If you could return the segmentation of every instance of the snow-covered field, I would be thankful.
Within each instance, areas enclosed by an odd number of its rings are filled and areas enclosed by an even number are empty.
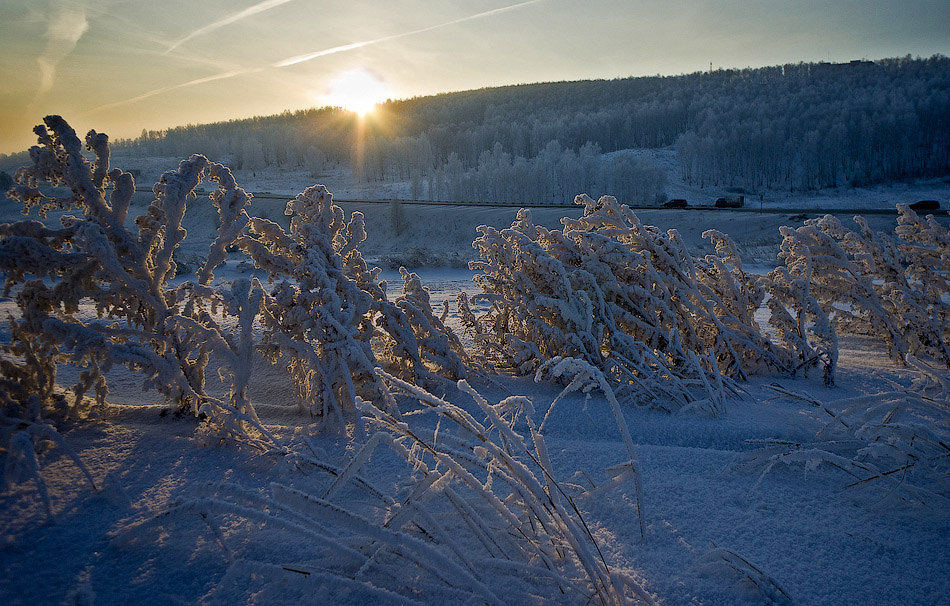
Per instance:
[[[761,195],[746,195],[746,205],[752,209],[792,209],[799,210],[835,208],[893,209],[897,203],[910,203],[927,199],[939,200],[946,208],[950,203],[950,179],[946,178],[861,188],[839,188],[806,193],[778,191],[770,191]],[[250,191],[292,196],[314,182],[325,184],[338,200],[368,200],[411,199],[409,182],[380,182],[358,183],[347,166],[340,165],[328,165],[317,174],[307,169],[287,169],[268,167],[252,171],[236,170],[235,174],[242,186]],[[724,187],[701,187],[684,181],[674,148],[628,150],[614,153],[627,153],[646,158],[659,170],[665,172],[667,199],[686,199],[693,206],[712,205],[718,197],[733,194]],[[127,156],[119,155],[113,157],[113,165],[140,171],[139,184],[150,184],[157,180],[164,171],[176,165],[180,158]],[[571,196],[578,192],[565,192],[565,202],[569,202]]]
[[[758,376],[745,383],[720,416],[693,411],[669,414],[631,406],[622,407],[640,467],[639,505],[633,481],[609,485],[604,469],[625,459],[625,446],[609,403],[601,391],[566,394],[550,409],[563,387],[553,382],[496,374],[476,374],[468,380],[491,404],[513,395],[527,396],[544,422],[544,437],[557,481],[578,488],[572,498],[611,570],[628,575],[659,604],[950,604],[950,508],[944,497],[920,498],[891,477],[848,487],[855,478],[818,455],[766,465],[736,465],[761,439],[809,444],[826,425],[840,423],[846,399],[899,390],[936,397],[929,407],[907,411],[909,418],[947,431],[947,391],[922,391],[934,381],[915,368],[895,366],[880,342],[842,337],[836,386],[826,387],[817,371],[810,377]],[[141,393],[141,381],[123,369],[110,376],[110,404],[92,419],[67,423],[60,432],[90,470],[99,490],[92,490],[61,448],[41,460],[54,515],[48,516],[33,482],[19,483],[0,495],[0,604],[330,604],[405,603],[408,598],[319,573],[331,564],[314,558],[315,539],[294,527],[275,528],[272,519],[221,516],[211,521],[194,499],[224,492],[259,495],[289,488],[316,495],[328,493],[328,473],[236,445],[210,445],[195,437],[196,419],[171,415],[153,392]],[[399,285],[398,264],[444,265],[417,269],[437,309],[460,291],[474,294],[473,272],[464,268],[477,224],[509,225],[515,210],[402,205],[397,226],[388,205],[343,204],[344,211],[363,210],[367,220],[366,259],[385,268],[382,277]],[[733,236],[747,261],[774,266],[779,225],[801,225],[800,217],[702,211],[642,211],[643,222],[680,230],[689,247],[705,252],[700,232],[713,227]],[[308,433],[314,419],[298,407],[288,377],[258,359],[248,391],[263,422],[278,439],[290,441]],[[362,481],[395,495],[414,473],[389,451],[379,447],[361,470]],[[313,456],[338,469],[346,466],[365,437],[319,433],[304,440]],[[189,233],[178,256],[186,263],[198,261],[216,227],[210,208],[197,208],[185,220]],[[516,574],[474,571],[503,604],[509,589],[521,591]],[[879,192],[859,192],[842,199],[797,200],[797,208],[842,206],[883,195]],[[484,416],[469,396],[447,382],[439,395],[479,418]],[[215,276],[221,282],[247,276],[252,270],[234,253]],[[460,597],[444,588],[419,587],[418,600],[448,604]],[[535,222],[556,228],[561,217],[581,214],[563,209],[536,209]],[[280,221],[284,203],[262,199],[251,203],[255,213]],[[914,198],[947,192],[946,183],[900,193]],[[826,408],[775,393],[776,388],[802,394],[826,404]],[[372,498],[352,488],[346,496],[356,509]],[[450,511],[435,511],[436,522],[449,527],[459,522]],[[3,201],[0,216],[15,221],[17,205]],[[241,183],[250,190],[278,190],[266,182]],[[269,568],[241,569],[242,560],[268,562]],[[894,217],[874,217],[872,226],[883,229]],[[16,309],[11,299],[0,301],[4,317]],[[461,333],[458,317],[452,313],[447,324]],[[176,503],[187,503],[194,515],[182,515]],[[66,370],[59,378],[65,385],[76,375]],[[640,536],[638,509],[643,514],[644,534]]]
[[[317,178],[305,169],[287,170],[271,167],[252,172],[237,170],[234,175],[247,191],[267,193],[252,202],[252,212],[287,225],[283,213],[285,201],[316,181],[323,184],[334,194],[335,201],[349,214],[357,209],[366,215],[368,240],[362,246],[363,254],[383,267],[462,266],[475,257],[471,246],[478,225],[485,224],[500,228],[510,225],[517,212],[517,208],[465,207],[456,206],[344,202],[348,200],[373,200],[410,199],[410,182],[358,184],[346,166],[328,166]],[[746,196],[746,213],[724,212],[712,207],[719,196],[732,195],[724,188],[692,186],[683,180],[673,149],[633,150],[636,155],[645,155],[666,173],[668,198],[687,199],[693,210],[636,210],[644,222],[664,229],[677,228],[692,251],[704,254],[713,250],[700,234],[707,229],[717,229],[732,236],[737,242],[745,262],[773,267],[781,236],[778,229],[781,225],[799,226],[803,216],[814,217],[831,209],[893,210],[896,204],[928,200],[938,200],[944,209],[950,209],[950,178],[856,189],[827,190],[805,194],[774,191],[762,196]],[[152,184],[166,170],[176,165],[180,158],[113,157],[113,165],[140,171],[139,184]],[[533,209],[535,223],[557,229],[563,216],[580,216],[582,209],[548,208],[541,206]],[[869,215],[868,219],[874,229],[890,230],[895,222],[892,216]],[[207,216],[186,217],[193,227],[213,228],[210,210]],[[760,209],[771,211],[786,209],[785,213],[758,213]],[[148,194],[140,194],[142,202],[149,201]]]

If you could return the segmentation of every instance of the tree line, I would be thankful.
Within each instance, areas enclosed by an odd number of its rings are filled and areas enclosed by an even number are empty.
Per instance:
[[[576,192],[617,195],[630,203],[651,203],[664,196],[666,170],[644,155],[629,150],[674,148],[682,177],[693,185],[738,188],[748,191],[810,191],[950,175],[950,58],[938,55],[924,59],[911,57],[844,63],[801,63],[753,69],[720,70],[683,75],[518,85],[388,101],[363,120],[340,108],[320,108],[204,125],[191,125],[160,131],[144,131],[139,138],[117,142],[117,147],[143,155],[185,155],[197,151],[251,172],[266,167],[307,168],[316,179],[329,168],[347,167],[360,182],[409,182],[412,198],[463,201],[569,202]]]

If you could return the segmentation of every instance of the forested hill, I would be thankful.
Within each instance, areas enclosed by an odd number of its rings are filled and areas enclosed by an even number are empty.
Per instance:
[[[509,201],[568,201],[576,192],[610,193],[632,202],[662,199],[665,173],[648,156],[621,150],[672,147],[682,176],[693,185],[742,188],[749,193],[771,190],[802,191],[950,175],[950,59],[939,55],[928,59],[901,58],[834,64],[797,64],[755,69],[711,71],[680,76],[551,83],[500,87],[387,102],[366,120],[361,145],[357,145],[357,119],[343,110],[327,108],[149,133],[121,145],[144,155],[181,155],[202,152],[240,168],[306,166],[318,173],[327,162],[350,166],[361,181],[410,181],[412,196],[419,199]]]

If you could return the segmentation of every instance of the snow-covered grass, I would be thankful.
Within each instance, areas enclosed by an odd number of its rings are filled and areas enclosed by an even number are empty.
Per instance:
[[[950,560],[950,523],[945,502],[913,504],[855,487],[845,488],[854,478],[830,466],[778,465],[760,481],[761,470],[728,471],[735,458],[753,448],[746,440],[777,439],[807,443],[829,420],[827,413],[811,404],[791,399],[774,400],[770,382],[826,402],[893,389],[890,380],[910,388],[917,372],[895,368],[873,343],[844,341],[836,387],[825,387],[819,380],[755,379],[745,386],[749,396],[729,402],[725,416],[671,415],[624,407],[641,472],[645,538],[639,539],[633,483],[609,486],[587,497],[582,491],[607,482],[602,468],[624,458],[624,444],[605,397],[567,394],[546,419],[544,434],[553,468],[561,483],[578,485],[574,500],[611,567],[635,579],[662,604],[759,604],[767,600],[730,566],[717,565],[707,556],[725,548],[751,562],[799,604],[940,604],[950,592],[945,563]],[[0,496],[0,526],[3,530],[0,593],[8,604],[61,603],[70,595],[94,596],[96,604],[143,603],[246,603],[260,590],[259,603],[283,603],[297,595],[305,604],[321,597],[341,603],[387,602],[337,583],[315,581],[302,596],[294,578],[304,575],[286,570],[256,576],[229,571],[228,556],[200,515],[162,518],[131,536],[125,529],[130,523],[165,511],[171,504],[205,495],[223,480],[264,496],[271,493],[271,482],[322,495],[331,474],[238,448],[201,446],[192,438],[196,421],[161,416],[162,406],[109,405],[104,421],[68,423],[61,431],[104,489],[91,491],[66,455],[51,450],[42,463],[57,521],[49,521],[34,485],[27,482]],[[267,560],[294,570],[314,571],[313,544],[303,536],[227,519],[217,522],[232,558]],[[529,396],[542,417],[561,388],[529,379],[496,376],[473,380],[473,385],[492,403],[518,393]],[[256,399],[263,422],[283,437],[308,424],[310,418],[276,395]],[[395,455],[379,447],[359,473],[369,484],[393,490],[406,480]],[[341,468],[352,456],[339,436],[322,435],[309,438],[326,463]],[[445,395],[475,415],[479,412],[472,401],[451,389]],[[135,389],[113,389],[117,398],[135,402]],[[505,597],[507,582],[500,573],[492,592]],[[373,500],[351,486],[349,499]],[[280,377],[257,376],[263,388]]]
[[[66,154],[42,159],[41,168],[66,180],[84,213],[54,232],[36,224],[4,225],[3,261],[18,299],[0,301],[5,314],[25,320],[0,334],[9,347],[0,392],[4,490],[0,495],[0,598],[5,603],[589,603],[733,604],[933,604],[945,600],[950,588],[945,569],[950,557],[948,372],[931,357],[946,333],[945,228],[914,223],[902,245],[882,238],[873,251],[827,221],[785,230],[784,273],[743,274],[736,250],[766,244],[725,230],[709,231],[717,252],[701,260],[690,256],[685,239],[647,226],[615,201],[583,199],[584,215],[549,233],[519,214],[516,250],[483,229],[479,287],[469,270],[377,272],[360,253],[370,221],[335,206],[324,187],[309,188],[289,205],[291,224],[259,211],[250,219],[241,211],[245,199],[226,169],[196,155],[163,178],[161,194],[138,225],[140,250],[119,215],[145,209],[120,192],[104,202],[103,170],[75,171],[77,142],[54,120]],[[615,392],[598,347],[542,352],[530,330],[523,333],[533,376],[517,377],[477,359],[492,320],[523,304],[538,331],[564,330],[565,344],[583,340],[584,306],[568,309],[579,286],[596,299],[607,333],[632,336],[650,314],[633,306],[636,293],[652,290],[682,316],[660,341],[684,340],[678,357],[654,346],[655,362],[627,369],[641,384],[660,385],[649,369],[684,379],[680,405],[637,408],[636,388]],[[839,336],[829,326],[873,299],[872,290],[907,301],[915,287],[938,324],[898,366],[884,341],[849,316]],[[780,366],[755,376],[736,368],[762,354],[756,339],[774,340],[797,322],[798,338],[788,349],[810,362],[814,348],[828,347],[836,384]],[[198,271],[173,279],[170,254],[181,233],[175,217],[206,168],[217,178],[216,212],[190,202],[176,256]],[[172,378],[179,364],[187,380],[150,405],[139,391],[143,378],[106,361],[128,355],[136,343],[134,367],[158,368]],[[848,279],[848,307],[817,315],[810,305],[834,306],[817,267],[832,267]],[[567,321],[543,317],[544,266],[571,277],[558,292]],[[472,297],[523,279],[520,263],[536,282],[512,301]],[[75,383],[98,396],[98,403],[60,399],[60,388]],[[438,313],[461,289],[470,312]],[[901,322],[901,308],[880,304],[875,321]],[[624,274],[624,256],[651,258],[636,275]],[[133,323],[135,331],[95,321],[98,312]],[[707,353],[689,330],[690,319],[712,340]],[[757,283],[778,282],[766,311]],[[58,386],[43,381],[43,369],[59,364]],[[87,277],[66,271],[78,262],[99,268]],[[66,304],[51,325],[44,300]],[[45,339],[47,326],[63,331],[67,342]],[[482,328],[457,340],[477,313]],[[671,310],[649,332],[659,334],[674,317]],[[884,260],[894,275],[871,279]],[[491,220],[501,228],[512,219],[495,210]],[[20,270],[48,279],[21,284]],[[430,214],[429,234],[447,214]],[[95,372],[100,370],[110,386],[107,399]],[[168,326],[181,327],[169,350]]]

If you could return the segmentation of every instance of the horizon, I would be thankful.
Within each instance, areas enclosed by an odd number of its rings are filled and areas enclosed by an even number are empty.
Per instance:
[[[696,7],[687,2],[631,4],[617,0],[606,0],[579,7],[563,0],[448,2],[434,6],[411,0],[388,3],[372,2],[372,9],[354,9],[339,1],[322,2],[319,9],[305,0],[251,0],[236,8],[218,0],[194,6],[177,1],[157,7],[142,3],[95,0],[85,2],[12,0],[0,8],[0,74],[7,88],[0,96],[0,155],[24,151],[36,142],[31,130],[48,114],[61,114],[82,133],[91,128],[117,139],[133,139],[144,130],[159,131],[186,125],[229,121],[337,105],[365,114],[375,103],[498,87],[575,81],[683,75],[720,69],[754,69],[776,65],[950,55],[950,4],[925,0],[894,6],[882,0],[801,6],[734,0]]]

